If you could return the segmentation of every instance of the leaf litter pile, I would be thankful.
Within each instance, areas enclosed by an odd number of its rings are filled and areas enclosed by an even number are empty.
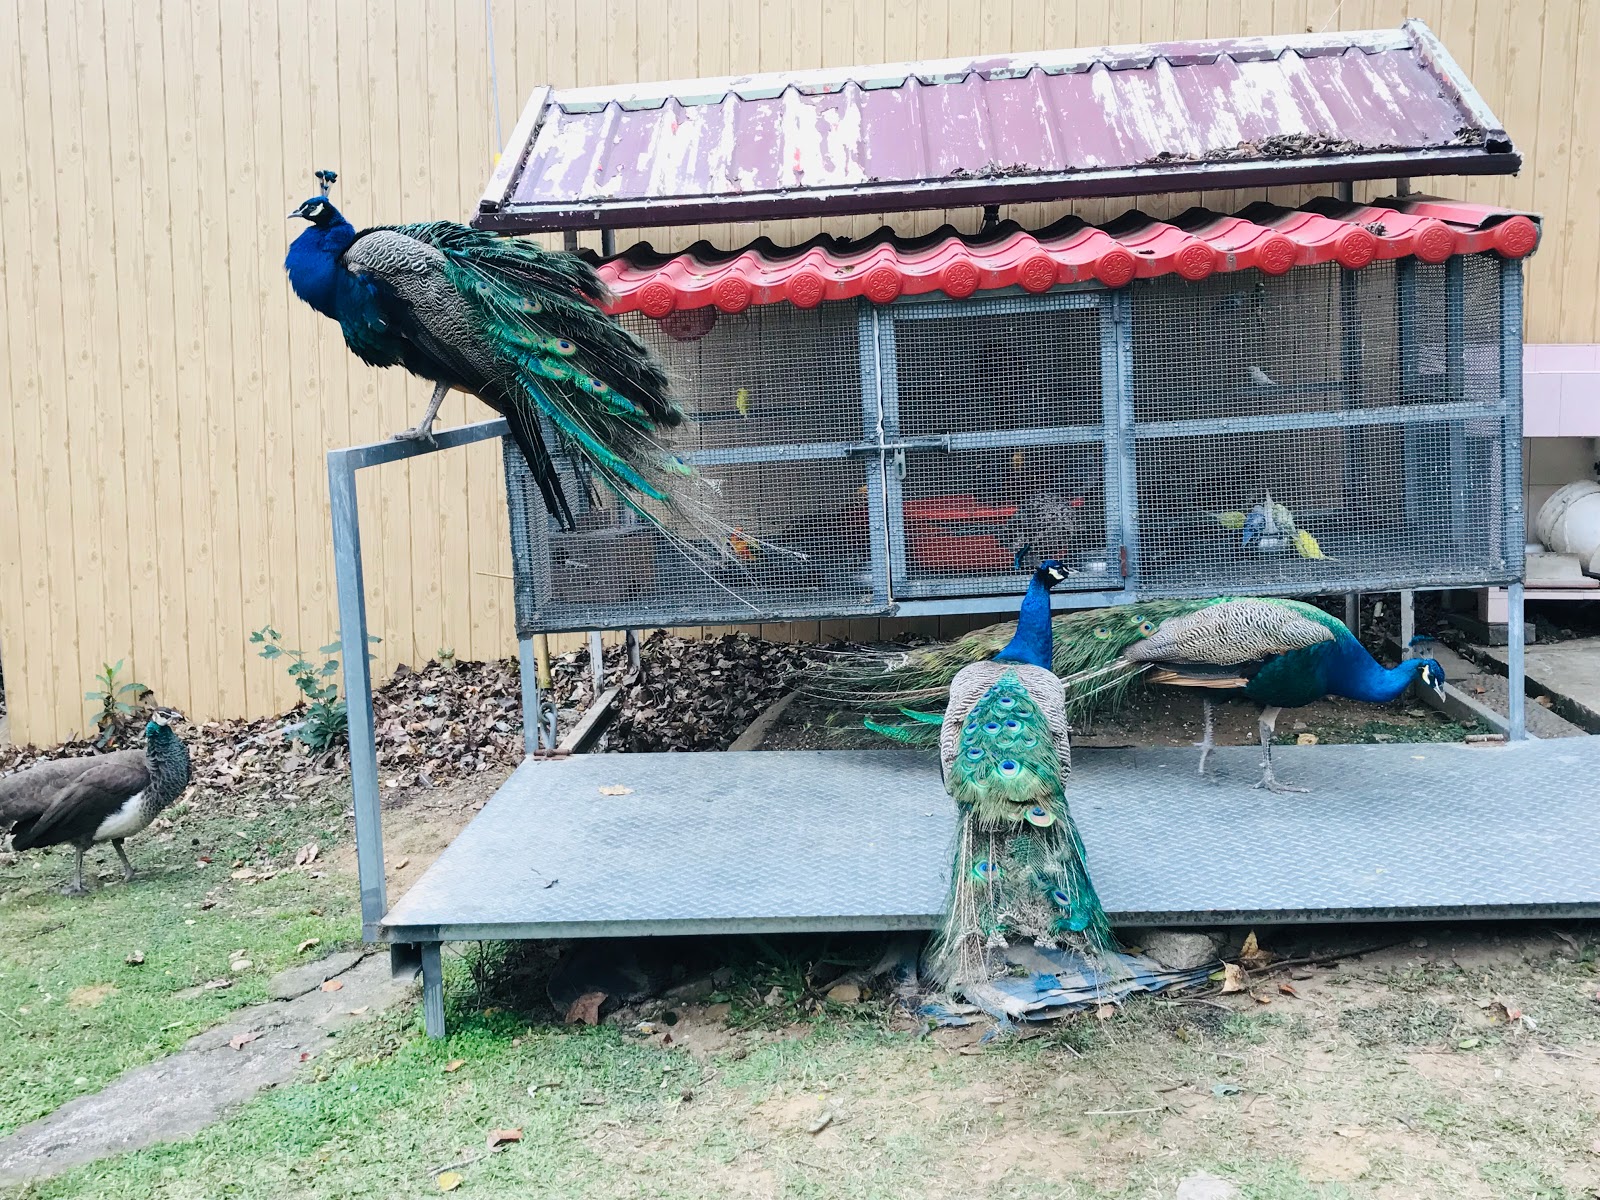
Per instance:
[[[607,735],[606,750],[626,752],[724,750],[764,709],[791,688],[790,676],[810,659],[806,647],[734,634],[694,641],[658,631],[642,642],[640,677],[622,689],[620,710]],[[444,664],[432,661],[418,671],[402,664],[373,698],[380,779],[386,789],[436,785],[519,762],[523,756],[519,670],[514,660]],[[299,718],[295,713],[252,721],[224,720],[178,726],[191,754],[194,786],[214,796],[253,795],[264,789],[305,789],[348,776],[348,749],[343,745],[318,756],[284,736],[284,728]],[[552,659],[552,691],[565,729],[595,699],[587,650]],[[79,738],[51,748],[0,746],[0,774],[50,759],[92,756],[99,752],[90,738]],[[606,649],[606,684],[614,685],[627,677],[626,649],[618,646]],[[111,750],[142,744],[135,735],[142,716]]]

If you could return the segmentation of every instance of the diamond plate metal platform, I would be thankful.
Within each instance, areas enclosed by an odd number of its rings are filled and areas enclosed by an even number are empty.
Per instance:
[[[384,919],[381,935],[396,942],[520,938],[917,928],[933,926],[944,900],[955,815],[931,755],[912,751],[598,755],[524,764]],[[1259,753],[1246,747],[1217,752],[1215,783],[1197,778],[1193,750],[1080,751],[1069,792],[1105,906],[1119,923],[1299,922],[1600,915],[1600,738],[1580,738],[1473,747],[1456,744],[1290,747],[1273,752],[1281,778],[1315,788],[1310,795],[1275,795],[1253,789]],[[606,797],[599,789],[621,785],[632,793]]]

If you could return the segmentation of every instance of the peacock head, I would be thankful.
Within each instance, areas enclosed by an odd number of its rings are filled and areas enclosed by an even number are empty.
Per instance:
[[[174,708],[158,707],[151,710],[145,729],[146,738],[159,737],[170,731],[170,727],[174,722],[183,720],[183,714]]]
[[[1444,699],[1446,678],[1444,671],[1438,662],[1432,658],[1419,658],[1411,661],[1419,662],[1418,676],[1423,683],[1430,688],[1441,701]]]
[[[325,195],[317,195],[308,199],[288,215],[288,219],[301,218],[320,228],[326,228],[340,219],[341,215]]]
[[[320,228],[325,227],[340,219],[340,215],[328,199],[328,193],[338,177],[337,173],[330,169],[322,169],[314,173],[319,185],[319,194],[308,199],[295,210],[288,214],[288,219],[301,218]]]
[[[1034,577],[1048,589],[1052,588],[1066,579],[1075,572],[1057,560],[1049,559],[1041,562],[1035,570]]]

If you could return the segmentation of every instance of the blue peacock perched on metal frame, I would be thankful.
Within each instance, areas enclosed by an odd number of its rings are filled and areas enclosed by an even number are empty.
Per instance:
[[[1399,698],[1415,680],[1442,693],[1446,677],[1437,660],[1421,656],[1384,668],[1342,622],[1316,606],[1292,599],[1223,597],[1203,600],[1154,600],[1108,610],[1087,610],[1054,617],[1052,669],[1061,678],[1069,719],[1083,720],[1098,710],[1114,709],[1136,684],[1157,684],[1238,693],[1264,706],[1257,728],[1263,752],[1261,787],[1280,792],[1308,790],[1278,781],[1272,766],[1271,744],[1279,712],[1331,695],[1382,704]],[[937,701],[966,664],[984,658],[1005,642],[1003,625],[978,630],[952,643],[910,650],[864,650],[834,656],[807,685],[814,696],[841,707],[876,714],[899,713],[906,719],[897,723],[868,717],[868,727],[902,742],[925,742],[926,706]],[[1213,706],[1208,696],[1199,770],[1205,774],[1212,749]]]
[[[310,222],[289,248],[285,265],[293,291],[314,309],[339,323],[348,347],[364,361],[378,367],[398,366],[436,384],[427,411],[417,425],[396,436],[428,439],[440,405],[451,388],[474,395],[504,417],[552,516],[570,531],[575,522],[544,432],[547,424],[568,456],[585,467],[592,501],[595,481],[694,557],[731,557],[730,539],[737,533],[700,498],[716,486],[655,436],[684,421],[662,364],[643,342],[600,309],[608,293],[593,269],[580,257],[447,221],[355,229],[327,198],[336,173],[318,170],[320,190],[288,215]]]

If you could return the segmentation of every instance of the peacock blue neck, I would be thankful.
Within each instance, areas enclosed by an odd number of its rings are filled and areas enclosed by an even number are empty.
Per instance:
[[[326,316],[336,319],[335,302],[337,274],[340,269],[339,258],[357,237],[353,226],[341,216],[335,216],[333,220],[322,226],[311,225],[294,240],[285,259],[285,265],[293,290],[302,300]]]
[[[1016,632],[1011,641],[995,657],[994,661],[1038,666],[1047,669],[1052,667],[1052,629],[1049,584],[1036,572],[1021,605]]]
[[[1421,673],[1426,660],[1420,659],[1407,660],[1392,668],[1383,667],[1353,636],[1339,639],[1339,653],[1328,678],[1330,691],[1347,698],[1365,702],[1386,703],[1397,699]]]

